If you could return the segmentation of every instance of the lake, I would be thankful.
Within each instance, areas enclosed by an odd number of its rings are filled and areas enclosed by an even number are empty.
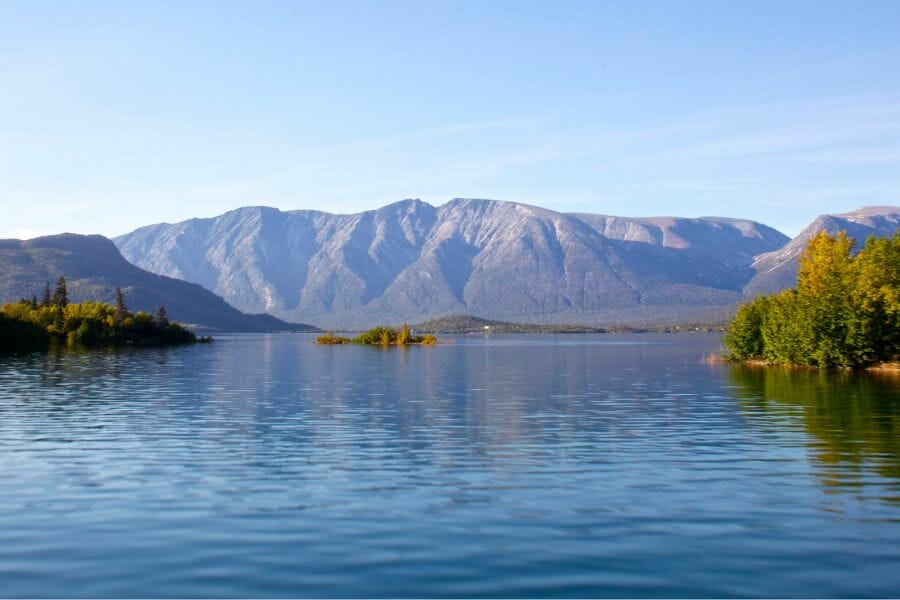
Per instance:
[[[719,348],[719,336],[709,334],[444,337],[450,344],[405,349],[315,345],[307,334],[221,336],[214,344],[180,348],[68,351],[0,358],[0,595],[109,597],[352,596],[382,597],[687,596],[896,596],[900,588],[900,377],[707,365],[701,359]]]

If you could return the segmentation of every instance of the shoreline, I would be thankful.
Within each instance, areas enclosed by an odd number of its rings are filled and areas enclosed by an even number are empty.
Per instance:
[[[706,356],[700,362],[704,364],[715,365],[740,365],[755,368],[775,368],[791,370],[818,370],[841,371],[860,371],[900,376],[900,361],[891,361],[878,363],[865,367],[836,367],[772,363],[763,359],[758,358],[743,360],[730,360],[718,353],[714,353]]]

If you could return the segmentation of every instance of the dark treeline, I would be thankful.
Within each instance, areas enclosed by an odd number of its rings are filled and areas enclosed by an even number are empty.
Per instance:
[[[165,308],[161,306],[155,316],[142,311],[132,312],[127,308],[122,290],[116,289],[116,306],[98,302],[70,303],[64,277],[60,277],[55,290],[51,295],[48,283],[39,302],[37,296],[0,307],[0,350],[11,351],[36,349],[55,343],[71,346],[128,345],[156,345],[198,342],[196,335],[177,323],[170,321]]]
[[[757,298],[740,306],[727,331],[724,342],[731,359],[739,361],[758,359],[774,364],[843,367],[859,367],[896,360],[900,357],[900,235],[896,234],[891,238],[870,238],[857,256],[853,255],[854,241],[842,232],[835,236],[822,232],[810,241],[800,261],[796,288]]]

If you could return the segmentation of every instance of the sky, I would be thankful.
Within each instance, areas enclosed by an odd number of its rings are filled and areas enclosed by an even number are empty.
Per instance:
[[[846,212],[865,205],[900,205],[900,2],[799,0],[616,2],[443,1],[123,2],[0,0],[0,238],[25,238],[65,231],[119,236],[143,225],[214,216],[239,206],[258,205],[345,213],[372,209],[410,197],[438,205],[458,196],[533,203],[552,210],[631,216],[727,216],[755,219],[793,236],[819,214]]]

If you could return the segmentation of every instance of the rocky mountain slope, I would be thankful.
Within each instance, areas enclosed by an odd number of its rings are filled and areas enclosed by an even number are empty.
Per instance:
[[[284,319],[332,327],[366,326],[379,322],[420,321],[427,318],[462,313],[493,319],[535,322],[580,322],[587,323],[664,322],[731,308],[753,276],[752,257],[781,248],[789,239],[772,228],[750,221],[720,218],[657,218],[637,219],[584,214],[565,214],[521,204],[488,200],[456,199],[438,207],[416,200],[402,201],[377,210],[348,215],[254,207],[236,210],[214,218],[148,226],[115,239],[125,258],[149,271],[194,282],[219,294],[236,307],[249,312],[268,312]]]
[[[762,254],[753,261],[752,268],[756,273],[743,290],[747,296],[754,296],[761,293],[769,293],[792,287],[796,284],[796,278],[799,258],[811,238],[823,231],[835,234],[842,230],[857,241],[857,249],[861,249],[869,236],[892,236],[900,227],[900,207],[882,206],[870,206],[849,213],[834,215],[821,215],[785,246],[777,250]]]
[[[71,301],[76,302],[91,300],[114,302],[116,286],[122,288],[129,308],[154,313],[159,306],[164,305],[173,319],[207,329],[230,331],[309,330],[313,327],[285,323],[269,315],[251,315],[242,313],[211,292],[198,285],[148,272],[126,261],[112,242],[105,237],[63,234],[26,240],[0,240],[0,303],[41,295],[47,281],[53,287],[60,275],[65,276]]]

